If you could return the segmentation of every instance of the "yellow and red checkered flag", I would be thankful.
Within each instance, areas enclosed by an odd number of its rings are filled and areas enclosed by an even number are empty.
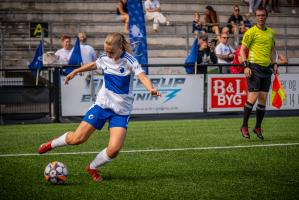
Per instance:
[[[277,74],[276,74],[273,81],[272,87],[272,91],[271,102],[272,106],[278,108],[278,109],[281,108],[283,102],[286,97],[285,91],[284,90],[279,79]]]

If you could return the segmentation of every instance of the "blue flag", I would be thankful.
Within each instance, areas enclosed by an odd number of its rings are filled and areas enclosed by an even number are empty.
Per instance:
[[[72,53],[69,60],[68,64],[71,65],[81,65],[82,61],[83,63],[82,59],[80,47],[80,41],[78,37],[76,37],[76,41],[72,51]],[[74,70],[75,67],[69,67],[65,68],[65,69],[63,74],[66,75],[70,73]]]
[[[195,64],[195,63],[197,60],[199,46],[198,44],[198,40],[197,37],[194,41],[192,46],[185,61],[185,64]],[[188,74],[193,74],[194,72],[194,67],[190,66],[185,66],[185,69]]]
[[[129,24],[129,34],[131,46],[132,50],[133,50],[134,56],[138,61],[141,64],[148,64],[147,42],[144,14],[142,2],[141,0],[128,0],[128,4]],[[146,74],[148,73],[148,69],[147,67],[143,67],[144,70]]]
[[[37,70],[41,69],[43,66],[43,41],[40,41],[40,43],[36,50],[35,55],[32,61],[28,66],[29,69],[31,69],[33,75],[36,76],[36,74]]]

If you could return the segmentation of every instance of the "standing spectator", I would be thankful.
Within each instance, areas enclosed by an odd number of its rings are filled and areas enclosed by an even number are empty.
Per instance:
[[[60,64],[67,65],[68,63],[71,50],[71,44],[70,46],[71,41],[71,37],[67,35],[63,35],[61,38],[61,40],[62,48],[58,50],[55,52],[55,56],[59,57],[58,58],[58,64]]]
[[[195,37],[200,37],[198,36],[204,35],[206,34],[206,30],[203,28],[203,24],[201,20],[200,19],[200,14],[197,10],[194,14],[194,21],[192,23],[192,33],[194,33]]]
[[[153,20],[153,29],[156,33],[158,30],[160,22],[162,24],[170,25],[170,23],[167,19],[161,12],[160,4],[159,0],[147,0],[144,2],[144,6],[146,11],[146,16],[149,21]]]
[[[257,100],[258,104],[256,110],[256,122],[255,127],[253,131],[259,139],[264,139],[262,132],[261,125],[264,117],[267,99],[268,92],[271,84],[271,76],[274,69],[274,74],[278,74],[278,70],[276,61],[274,41],[275,41],[274,34],[273,30],[265,25],[268,14],[266,8],[261,7],[256,10],[255,14],[256,18],[256,25],[251,28],[247,30],[243,37],[240,53],[243,65],[245,66],[244,73],[247,79],[248,90],[247,101],[244,107],[243,123],[240,129],[241,133],[244,138],[249,139],[250,137],[248,129],[248,121],[254,105]],[[249,57],[246,56],[246,51],[250,50],[249,51]]]
[[[219,18],[216,12],[212,6],[206,6],[205,11],[205,25],[209,27],[208,28],[207,32],[212,32],[216,34],[218,39],[220,38],[220,33],[219,22]]]
[[[218,64],[227,64],[231,63],[234,58],[234,51],[235,51],[231,46],[227,44],[228,39],[228,35],[226,34],[221,34],[220,41],[220,43],[216,46],[215,51],[216,55],[218,59]],[[222,67],[222,73],[229,73],[228,67]]]
[[[117,6],[117,18],[116,18],[117,20],[122,22],[125,23],[124,32],[127,33],[129,32],[129,18],[127,4],[127,0],[120,0],[120,1]]]
[[[216,64],[217,62],[217,58],[215,54],[214,49],[209,46],[208,43],[208,37],[205,35],[203,35],[199,37],[199,42],[198,40],[199,46],[199,47],[197,59],[197,73],[200,74],[206,74],[207,72],[207,66],[200,66],[200,64],[212,64],[210,63]]]
[[[248,0],[249,6],[249,13],[251,14],[255,12],[255,11],[260,5],[262,1],[263,0]]]
[[[241,14],[240,16],[240,9],[238,5],[234,5],[233,8],[233,13],[228,20],[229,28],[230,28],[230,32],[234,34],[237,34],[238,29],[238,25],[239,27],[241,22],[242,23],[243,22],[243,18]]]
[[[93,47],[89,45],[86,44],[87,38],[86,33],[84,32],[80,32],[78,35],[80,42],[80,47],[81,53],[83,64],[90,63],[96,60],[96,53]]]

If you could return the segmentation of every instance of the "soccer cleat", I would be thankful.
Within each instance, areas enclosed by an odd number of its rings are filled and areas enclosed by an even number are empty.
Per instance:
[[[249,130],[248,132],[248,127],[246,126],[244,126],[240,128],[240,130],[242,134],[243,137],[247,139],[250,139]]]
[[[89,163],[86,167],[86,170],[92,178],[94,182],[101,182],[103,179],[97,170],[98,169],[92,169],[91,170],[90,165]]]
[[[43,154],[51,150],[52,150],[52,146],[51,145],[52,141],[53,140],[49,141],[46,143],[44,143],[41,145],[40,146],[38,149],[38,153],[41,154]]]
[[[253,129],[253,131],[257,136],[259,139],[263,140],[264,138],[262,134],[262,129],[261,128],[257,128],[257,127]]]

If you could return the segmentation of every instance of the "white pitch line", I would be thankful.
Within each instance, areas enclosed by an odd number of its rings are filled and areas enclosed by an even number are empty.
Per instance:
[[[159,152],[176,151],[180,151],[199,150],[210,150],[235,149],[248,148],[267,147],[271,147],[290,146],[294,146],[299,145],[299,143],[285,143],[281,144],[269,144],[253,145],[249,145],[229,146],[222,146],[216,147],[218,146],[212,147],[203,147],[183,148],[163,149],[153,149],[133,150],[124,150],[120,152],[122,153],[131,153],[150,152]],[[61,155],[75,155],[92,154],[96,154],[100,152],[65,152],[63,153],[55,153],[37,154],[32,153],[22,154],[0,154],[0,157],[12,157],[31,156],[42,156]]]

